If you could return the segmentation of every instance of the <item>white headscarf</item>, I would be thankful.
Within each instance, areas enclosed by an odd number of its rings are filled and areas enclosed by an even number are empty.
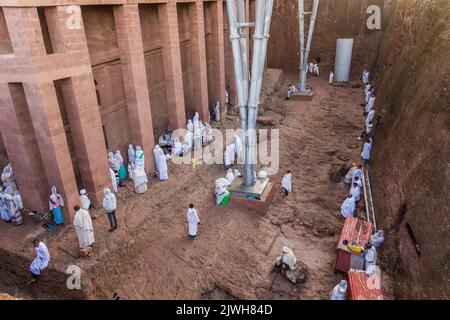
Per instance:
[[[381,245],[384,241],[384,231],[382,230],[378,230],[375,234],[371,236],[371,244],[376,248],[380,247]]]
[[[56,186],[52,186],[51,189],[52,194],[50,195],[49,200],[49,204],[50,210],[51,210],[58,207],[63,207],[64,205],[64,201],[62,197],[57,191],[57,190]]]
[[[109,188],[105,188],[104,191],[103,206],[106,211],[112,211],[116,209],[116,198]]]
[[[120,150],[116,150],[115,155],[114,153],[114,158],[118,161],[119,165],[122,165],[123,163],[123,156],[122,158]]]

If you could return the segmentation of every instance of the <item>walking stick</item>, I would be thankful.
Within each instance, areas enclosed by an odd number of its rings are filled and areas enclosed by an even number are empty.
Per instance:
[[[278,268],[278,269],[273,280],[272,281],[272,282],[269,288],[269,291],[271,291],[273,285],[277,277],[280,272],[280,268]]]

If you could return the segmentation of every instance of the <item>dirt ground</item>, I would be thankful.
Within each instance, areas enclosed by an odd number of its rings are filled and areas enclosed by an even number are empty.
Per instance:
[[[347,145],[358,143],[356,138],[362,129],[364,121],[361,107],[362,89],[329,87],[326,77],[309,79],[317,94],[312,102],[292,101],[284,102],[282,96],[284,89],[296,77],[286,76],[280,90],[266,100],[263,115],[274,119],[273,128],[280,129],[280,169],[277,175],[271,177],[277,188],[275,198],[266,216],[243,210],[215,205],[213,195],[215,179],[226,175],[221,165],[205,166],[195,169],[190,166],[169,165],[169,180],[163,183],[152,177],[147,194],[135,195],[128,186],[118,194],[118,229],[110,234],[107,218],[103,213],[94,221],[95,235],[95,255],[89,259],[77,258],[78,244],[72,225],[56,232],[58,236],[45,234],[44,241],[48,242],[52,258],[49,269],[64,271],[71,263],[80,266],[84,270],[82,281],[87,298],[112,299],[114,294],[124,299],[327,299],[329,291],[344,277],[333,272],[338,238],[343,222],[340,212],[340,206],[349,188],[343,182],[335,183],[329,180],[330,171],[343,164],[349,164],[354,160],[360,161],[360,147],[350,149]],[[274,260],[285,245],[292,248],[300,261],[306,265],[310,273],[308,281],[303,286],[294,286],[280,277],[275,280],[272,290],[268,290],[275,274],[271,272]],[[35,284],[32,289],[24,288],[19,280],[3,289],[0,280],[0,291],[10,291],[14,285],[19,292],[26,290],[31,298],[42,298],[41,291],[48,291],[48,283],[56,280],[44,273],[41,283]],[[187,238],[186,210],[190,202],[195,204],[200,216],[199,236],[193,242]],[[293,171],[293,191],[287,198],[282,195],[280,189],[281,178],[288,168]],[[386,300],[393,298],[390,278],[383,273],[382,285]],[[28,242],[16,250],[31,258],[33,253],[31,243]],[[236,119],[229,116],[221,128],[238,128]],[[1,223],[0,230],[6,232],[18,234],[19,229]],[[24,264],[18,277],[23,278],[29,265]],[[63,297],[65,292],[54,292],[53,298]]]

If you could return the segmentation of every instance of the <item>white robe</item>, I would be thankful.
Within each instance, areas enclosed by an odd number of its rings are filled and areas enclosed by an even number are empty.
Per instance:
[[[365,95],[365,99],[366,107],[369,102],[371,95],[370,88],[368,92],[367,91]]]
[[[195,208],[189,208],[187,212],[188,232],[189,235],[192,236],[196,236],[197,234],[197,230],[198,224],[200,221],[197,211]]]
[[[243,151],[242,144],[240,137],[237,135],[235,135],[234,138],[234,142],[236,155],[238,159],[241,159],[243,155],[242,154],[242,149]]]
[[[148,180],[147,176],[145,172],[142,167],[137,166],[133,171],[133,179],[135,187],[135,192],[141,194],[147,191],[147,186]]]
[[[331,291],[330,296],[330,300],[346,300],[347,284],[348,283],[344,280],[342,280],[339,284],[335,286],[335,288]]]
[[[221,120],[220,107],[220,102],[216,102],[216,103],[214,107],[215,121],[218,122]]]
[[[366,120],[365,125],[368,126],[370,122],[372,122],[374,118],[375,114],[375,110],[373,108],[368,114]]]
[[[355,209],[355,200],[352,196],[351,198],[347,198],[343,203],[341,207],[341,214],[345,217],[353,217],[353,216]]]
[[[227,173],[225,178],[231,183],[234,181],[235,177],[235,176],[232,169],[228,169],[230,170],[227,170]]]
[[[344,179],[344,181],[346,184],[350,184],[352,182],[354,173],[355,171],[358,167],[356,166],[352,166],[346,175]]]
[[[158,169],[159,174],[159,178],[161,181],[168,180],[168,176],[167,159],[164,153],[160,153],[157,160],[159,171]]]
[[[30,270],[33,274],[38,275],[40,275],[43,270],[47,267],[50,260],[50,255],[46,245],[41,240],[38,246],[39,247],[35,247],[36,255],[30,266]]]
[[[376,98],[373,96],[370,97],[365,109],[365,112],[369,113],[374,107],[375,102]]]
[[[370,84],[366,84],[365,89],[365,94],[367,97],[368,93],[372,92],[371,91],[371,86]],[[368,100],[367,101],[368,103]]]
[[[292,173],[287,173],[289,174],[285,174],[282,180],[282,187],[288,191],[289,192],[291,192],[292,188]]]
[[[364,146],[362,151],[361,156],[364,160],[370,160],[371,150],[372,146],[371,142],[368,142],[364,143]]]
[[[116,178],[114,171],[110,168],[110,176],[112,184],[112,187],[114,192],[118,192],[118,188]]]
[[[279,257],[278,257],[277,261],[281,262],[288,266],[290,270],[295,270],[297,261],[297,259],[295,255],[291,249],[287,247],[283,247],[283,252],[281,256]]]
[[[156,145],[154,149],[153,148],[154,157],[156,165],[156,169],[159,173],[160,170],[159,163],[160,165],[159,160],[161,153],[164,154],[164,153],[160,147],[158,146],[160,145]]]
[[[309,63],[308,70],[310,74],[311,72],[311,75],[314,71],[314,65],[311,61],[311,63]]]
[[[319,76],[320,74],[319,70],[319,66],[318,64],[314,64],[314,75],[315,75]]]
[[[369,83],[369,74],[371,74],[367,71],[364,71],[363,74],[362,79],[364,83]]]
[[[191,119],[189,119],[187,124],[186,128],[188,131],[193,132],[194,130],[194,125]]]
[[[361,189],[358,184],[358,186],[354,187],[353,185],[350,189],[350,194],[352,195],[356,202],[360,201],[361,193]]]
[[[87,195],[85,194],[81,195],[80,196],[80,200],[81,208],[85,210],[88,210],[90,208],[91,202]]]
[[[329,79],[329,84],[332,84],[334,80],[334,73],[332,72],[330,72]]]
[[[376,248],[380,247],[381,245],[384,241],[384,234],[383,230],[378,230],[375,234],[371,236],[371,241],[370,241],[372,245]]]
[[[145,169],[145,155],[143,150],[137,148],[137,150],[135,152],[135,165],[138,166],[139,166]]]
[[[92,221],[90,215],[88,211],[81,209],[76,212],[74,217],[74,221],[73,223],[78,237],[80,249],[91,245],[95,242],[94,237]]]

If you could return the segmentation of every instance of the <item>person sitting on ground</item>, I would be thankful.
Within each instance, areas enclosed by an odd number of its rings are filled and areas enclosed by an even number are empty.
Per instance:
[[[36,256],[32,262],[30,266],[30,270],[32,279],[30,280],[28,284],[33,283],[33,282],[37,281],[43,270],[47,267],[50,260],[50,255],[47,247],[44,242],[41,241],[37,239],[34,239],[33,242],[34,247],[36,252]]]
[[[349,194],[345,201],[343,203],[341,207],[341,213],[345,218],[348,217],[352,217],[354,216],[355,206],[355,200],[352,195]]]
[[[330,300],[346,300],[347,292],[348,285],[346,280],[341,280],[339,284],[335,286],[335,287],[330,293]]]
[[[285,194],[285,196],[289,196],[288,195],[292,190],[292,174],[290,170],[287,170],[287,171],[282,180],[282,190]]]
[[[275,264],[276,266],[280,266],[284,269],[290,270],[294,270],[296,269],[297,259],[295,255],[291,249],[285,246],[282,248],[282,252],[281,256],[277,257]]]
[[[373,89],[371,89],[370,96],[365,108],[365,112],[368,113],[374,108],[376,99],[375,94]]]
[[[293,93],[292,88],[291,90],[292,83],[289,87],[287,92],[284,98],[284,100],[289,100],[291,97]]]

